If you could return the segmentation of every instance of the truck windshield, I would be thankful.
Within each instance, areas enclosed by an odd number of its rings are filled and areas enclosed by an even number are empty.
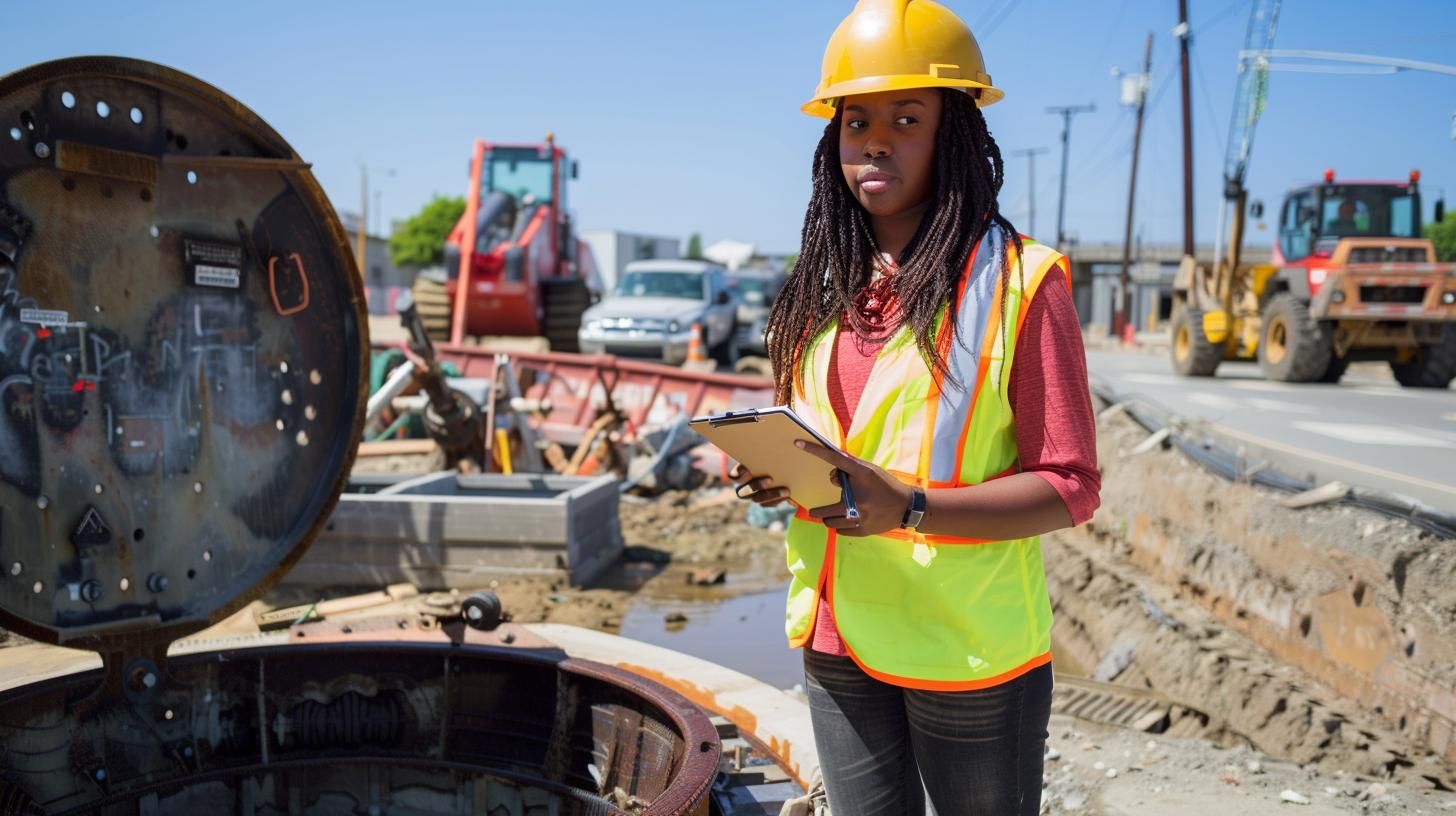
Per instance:
[[[745,303],[752,304],[762,304],[768,301],[772,294],[769,290],[770,282],[766,277],[746,276],[735,277],[733,282],[742,295]]]
[[[1420,237],[1418,196],[1406,185],[1331,185],[1324,188],[1321,203],[1320,237],[1330,239],[1345,237]]]
[[[659,297],[704,300],[704,276],[698,272],[682,270],[654,271],[628,270],[621,279],[616,294],[623,297]]]
[[[553,200],[552,161],[549,154],[543,155],[534,149],[494,148],[490,152],[487,167],[487,186],[489,190],[508,193],[519,203],[525,203],[526,196],[530,196],[533,203],[540,204],[549,203]]]

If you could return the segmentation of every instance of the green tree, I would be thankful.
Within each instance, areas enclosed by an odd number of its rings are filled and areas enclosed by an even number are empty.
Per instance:
[[[699,233],[695,232],[689,236],[685,258],[692,260],[703,260],[702,247],[702,240]]]
[[[797,262],[799,255],[797,252],[786,257],[785,262],[785,274],[793,273],[792,272]]]
[[[393,262],[396,266],[417,268],[438,265],[443,262],[445,240],[466,209],[465,198],[436,196],[418,213],[403,223],[390,237],[390,249]]]
[[[1434,243],[1438,259],[1443,262],[1449,262],[1456,261],[1456,211],[1451,211],[1441,222],[1427,224],[1424,228],[1424,235]]]

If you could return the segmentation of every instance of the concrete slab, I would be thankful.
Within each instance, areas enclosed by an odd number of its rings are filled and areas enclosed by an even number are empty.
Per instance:
[[[283,587],[376,586],[409,582],[425,590],[477,587],[494,580],[524,574],[562,574],[575,584],[589,583],[619,557],[623,547],[618,511],[618,480],[608,476],[589,478],[526,474],[460,475],[452,470],[434,474],[374,476],[351,481],[323,532],[281,583]]]

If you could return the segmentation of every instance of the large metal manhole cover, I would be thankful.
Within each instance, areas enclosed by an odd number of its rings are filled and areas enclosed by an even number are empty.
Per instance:
[[[343,230],[308,168],[278,134],[244,106],[202,82],[161,66],[125,59],[85,58],[46,63],[0,78],[0,623],[36,638],[103,649],[129,638],[168,639],[224,616],[258,595],[301,554],[341,490],[361,427],[366,347],[362,290]]]

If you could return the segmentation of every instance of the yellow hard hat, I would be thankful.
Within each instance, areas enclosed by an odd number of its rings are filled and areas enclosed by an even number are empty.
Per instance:
[[[982,107],[1003,99],[1004,93],[992,86],[979,45],[965,23],[954,13],[934,0],[859,0],[850,14],[843,20],[830,39],[824,55],[822,77],[813,99],[802,106],[804,113],[830,119],[835,114],[834,100],[850,95],[916,88],[933,87],[979,89],[977,104]]]

